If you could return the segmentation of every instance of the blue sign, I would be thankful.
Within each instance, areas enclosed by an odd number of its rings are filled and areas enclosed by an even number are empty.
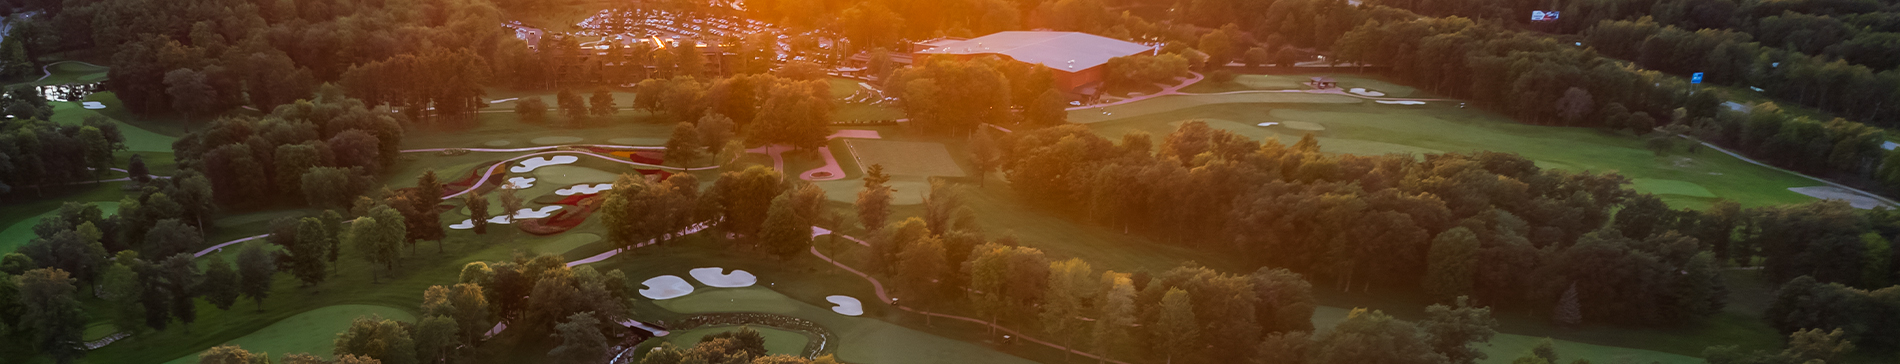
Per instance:
[[[1690,82],[1692,84],[1697,84],[1701,83],[1703,79],[1704,73],[1700,72],[1695,72],[1697,73],[1693,73]]]

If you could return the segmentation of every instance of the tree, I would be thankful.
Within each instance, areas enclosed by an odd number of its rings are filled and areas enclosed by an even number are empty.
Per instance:
[[[1136,308],[1134,304],[1136,293],[1132,280],[1126,275],[1110,271],[1103,274],[1103,282],[1106,286],[1102,291],[1099,299],[1096,303],[1097,312],[1094,330],[1094,348],[1100,362],[1105,362],[1113,353],[1115,348],[1127,346],[1130,335],[1129,331],[1136,321]]]
[[[503,214],[508,217],[506,220],[513,224],[516,216],[523,207],[523,198],[516,195],[516,189],[511,185],[500,187],[499,199],[503,208]]]
[[[1312,319],[1316,306],[1311,284],[1301,275],[1283,268],[1269,268],[1263,267],[1249,276],[1253,284],[1258,301],[1255,316],[1265,332],[1285,332],[1302,331],[1309,332],[1313,331]]]
[[[173,109],[185,114],[188,119],[194,116],[204,116],[214,113],[219,105],[220,98],[216,90],[208,84],[206,75],[200,71],[189,69],[176,69],[165,73],[164,82],[167,86],[166,93],[171,96]]]
[[[1155,352],[1163,354],[1169,364],[1178,356],[1185,360],[1199,341],[1198,337],[1200,333],[1199,322],[1196,318],[1187,291],[1177,288],[1169,288],[1163,296],[1156,321],[1151,327],[1155,330],[1151,333],[1157,339],[1153,342]]]
[[[766,166],[753,166],[741,171],[731,171],[723,173],[713,186],[709,194],[713,198],[724,218],[721,229],[746,237],[755,237],[767,216],[773,200],[783,189],[781,173]]]
[[[170,301],[163,304],[171,309],[170,316],[179,320],[189,331],[189,325],[196,320],[196,307],[194,299],[202,293],[201,285],[204,278],[199,265],[193,261],[191,254],[180,253],[164,259],[160,264],[157,272],[154,276],[160,280],[164,290],[168,292]]]
[[[1065,124],[1068,113],[1066,109],[1069,105],[1068,100],[1055,90],[1051,89],[1044,92],[1036,98],[1032,104],[1028,105],[1024,112],[1023,124],[1027,127],[1034,128],[1050,127]]]
[[[1001,150],[991,130],[981,130],[973,133],[966,147],[970,152],[970,160],[976,169],[979,186],[986,185],[988,173],[997,169],[1002,161]]]
[[[416,344],[404,325],[396,321],[382,318],[378,315],[356,317],[345,331],[337,335],[334,341],[335,348],[333,354],[337,357],[352,355],[374,359],[386,364],[416,364]]]
[[[562,339],[562,343],[549,352],[549,356],[559,362],[579,363],[596,361],[605,357],[608,344],[606,339],[599,330],[600,322],[592,312],[581,312],[568,316],[567,321],[556,326],[557,335]]]
[[[568,119],[569,125],[584,125],[589,115],[585,99],[569,90],[563,89],[557,93],[556,99],[558,108],[562,116]]]
[[[470,191],[463,195],[465,207],[469,210],[470,218],[470,222],[473,226],[472,230],[479,235],[485,235],[489,222],[487,221],[490,217],[489,212],[489,203],[486,197],[478,191]]]
[[[216,307],[222,310],[228,310],[237,300],[240,294],[239,275],[221,255],[213,255],[206,266],[205,277],[201,285],[201,289],[205,298]]]
[[[607,88],[597,88],[590,97],[589,111],[592,116],[605,118],[615,114],[618,112],[612,93]]]
[[[1490,316],[1491,309],[1468,306],[1467,297],[1461,296],[1456,299],[1457,308],[1436,304],[1426,307],[1427,319],[1418,323],[1419,328],[1426,336],[1434,351],[1447,357],[1452,364],[1470,364],[1487,358],[1486,354],[1471,345],[1488,342],[1495,334],[1498,322]]]
[[[927,307],[931,302],[936,302],[943,291],[943,284],[948,281],[949,265],[945,258],[945,250],[941,239],[931,236],[926,236],[922,238],[904,245],[898,255],[899,264],[896,273],[905,286],[904,291],[916,306]]]
[[[1565,291],[1553,311],[1553,321],[1565,326],[1574,326],[1582,322],[1581,308],[1580,306],[1576,284],[1572,283]]]
[[[709,113],[698,120],[696,124],[701,146],[707,148],[706,155],[719,155],[728,142],[732,139],[736,129],[736,125],[733,119],[724,115],[713,113]],[[724,161],[715,161],[715,163]]]
[[[532,96],[522,98],[517,100],[514,112],[524,123],[533,124],[544,124],[546,121],[546,117],[548,106],[542,97],[538,96]]]
[[[1257,47],[1252,47],[1243,54],[1242,59],[1250,68],[1257,68],[1267,64],[1272,63],[1272,55],[1265,48]]]
[[[144,250],[141,255],[153,257],[169,257],[176,254],[187,253],[190,249],[203,241],[197,229],[183,223],[176,219],[164,219],[159,221],[146,234],[142,246]]]
[[[864,179],[864,189],[860,191],[854,204],[860,224],[867,230],[874,231],[883,228],[891,212],[890,207],[892,199],[891,195],[893,191],[883,183],[890,178],[883,174],[881,164],[872,164]]]
[[[1313,364],[1379,363],[1420,364],[1444,363],[1448,360],[1441,354],[1435,353],[1413,324],[1398,320],[1379,311],[1368,311],[1362,308],[1351,311],[1347,318],[1330,331],[1317,334]],[[1379,348],[1379,350],[1369,350],[1365,348]]]
[[[447,358],[450,351],[461,341],[458,336],[458,326],[455,320],[447,316],[437,315],[424,317],[416,325],[416,330],[414,341],[417,351],[415,355],[419,362],[427,363],[442,362]]]
[[[773,199],[768,215],[764,221],[760,233],[760,238],[766,251],[782,259],[788,259],[811,247],[812,225],[798,214],[794,205],[791,190]]]
[[[354,174],[351,169],[332,167],[314,167],[308,169],[300,178],[300,187],[307,203],[314,207],[338,207],[347,206],[350,200],[357,195],[357,188],[353,184]]]
[[[71,363],[86,354],[82,333],[87,322],[83,309],[74,296],[77,290],[74,284],[75,280],[65,271],[52,268],[29,270],[16,279],[19,289],[19,301],[23,309],[19,324],[33,332],[33,347],[50,356],[59,364]]]
[[[681,166],[692,166],[691,162],[697,160],[703,156],[701,141],[698,129],[692,123],[682,122],[675,125],[671,136],[665,144],[665,154],[668,159],[678,161]]]
[[[1573,125],[1591,113],[1595,106],[1595,104],[1589,92],[1583,89],[1575,87],[1571,87],[1564,92],[1562,97],[1557,102],[1558,115],[1566,124]]]
[[[1097,292],[1103,288],[1088,263],[1077,258],[1050,263],[1047,288],[1040,318],[1043,330],[1067,346],[1073,346],[1074,339],[1087,337],[1086,324],[1077,319],[1083,315],[1089,300],[1097,298]],[[1113,277],[1109,276],[1108,284],[1113,284]],[[1065,362],[1069,355],[1065,352]]]
[[[263,364],[268,363],[267,354],[263,353],[253,353],[243,349],[236,345],[220,345],[207,350],[199,355],[198,364]]]
[[[1428,268],[1422,285],[1428,293],[1441,300],[1470,294],[1474,284],[1473,280],[1479,245],[1478,237],[1471,230],[1464,227],[1457,227],[1439,234],[1433,241],[1428,253],[1427,264]]]
[[[455,308],[453,317],[458,326],[462,341],[466,345],[472,346],[481,339],[491,326],[489,321],[490,307],[483,287],[477,284],[469,283],[462,283],[454,285],[449,296],[449,301]]]
[[[313,217],[306,217],[299,220],[296,228],[297,244],[291,247],[292,273],[307,286],[315,285],[323,282],[327,277],[328,268],[326,260],[332,244],[328,241],[336,238],[328,234],[320,219]]]
[[[129,160],[127,168],[127,173],[132,180],[142,184],[151,181],[151,175],[148,168],[143,160],[142,155],[138,154],[133,154]]]
[[[139,302],[140,289],[139,284],[140,278],[132,265],[141,263],[136,261],[136,252],[123,250],[104,271],[101,276],[101,297],[109,303],[114,317],[111,323],[121,332],[136,333],[142,329],[143,308]],[[11,282],[0,281],[0,286],[10,286]],[[4,273],[0,273],[0,279],[9,279]],[[6,295],[0,295],[0,299],[7,299]],[[0,312],[0,314],[7,314],[10,312]]]
[[[238,255],[239,277],[240,292],[254,300],[258,307],[259,312],[262,312],[262,301],[266,299],[270,292],[274,274],[277,270],[275,254],[266,250],[265,245],[258,243],[248,243],[243,246]]]
[[[357,218],[351,226],[347,236],[351,246],[361,253],[365,260],[373,265],[382,265],[392,270],[394,264],[400,253],[399,247],[403,237],[401,233],[403,228],[399,213],[373,214]],[[373,268],[370,272],[374,283],[376,275]],[[385,206],[379,206],[375,209],[389,209]],[[393,230],[396,234],[390,234]]]

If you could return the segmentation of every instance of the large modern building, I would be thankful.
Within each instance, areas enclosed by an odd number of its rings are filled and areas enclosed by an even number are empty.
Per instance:
[[[1041,65],[1054,71],[1055,88],[1076,98],[1088,98],[1096,95],[1101,91],[1105,65],[1109,59],[1156,51],[1155,47],[1084,33],[1045,31],[1007,31],[970,39],[942,38],[913,44],[912,58],[920,61],[930,55],[954,55],[966,58],[983,55],[997,55],[1021,62]]]

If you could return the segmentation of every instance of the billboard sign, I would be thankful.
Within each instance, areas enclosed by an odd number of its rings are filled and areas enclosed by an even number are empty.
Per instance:
[[[1690,84],[1698,84],[1702,83],[1703,78],[1704,74],[1703,72],[1696,72],[1691,75]]]
[[[1559,11],[1543,11],[1533,11],[1531,15],[1531,22],[1542,22],[1555,21],[1559,19]]]

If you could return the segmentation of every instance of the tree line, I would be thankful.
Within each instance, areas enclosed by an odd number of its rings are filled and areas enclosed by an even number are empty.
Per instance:
[[[992,57],[958,60],[951,57],[927,57],[919,61],[920,66],[895,70],[891,75],[880,80],[888,93],[896,97],[911,122],[925,132],[952,135],[969,135],[985,123],[1041,127],[1063,124],[1066,120],[1067,99],[1054,89],[1054,74],[1046,67]]]
[[[270,201],[282,201],[277,196],[302,196],[309,206],[346,209],[357,196],[369,192],[375,187],[375,178],[396,161],[404,131],[401,120],[405,118],[386,107],[371,108],[361,101],[344,96],[341,88],[325,85],[312,100],[299,100],[279,107],[263,117],[237,116],[218,118],[205,128],[186,135],[173,143],[173,149],[181,169],[200,170],[210,179],[217,202],[223,206],[257,207]]]
[[[240,105],[267,111],[311,93],[319,84],[341,80],[353,67],[394,68],[417,63],[428,65],[400,75],[407,85],[426,85],[427,90],[401,89],[403,97],[378,97],[373,102],[390,102],[415,114],[465,118],[473,99],[482,93],[476,82],[494,72],[496,66],[529,62],[523,43],[502,31],[499,11],[487,0],[421,3],[285,2],[230,0],[156,1],[150,0],[72,1],[31,1],[22,11],[44,10],[46,14],[23,19],[28,59],[61,51],[85,51],[113,58],[106,85],[132,111],[143,114],[176,112],[191,118],[209,117]]]
[[[76,125],[50,122],[41,117],[24,117],[0,121],[0,196],[18,189],[32,187],[37,195],[46,187],[100,180],[118,166],[113,152],[126,150],[125,140],[116,123],[99,116],[93,116]],[[11,93],[33,94],[33,91],[16,91]]]

